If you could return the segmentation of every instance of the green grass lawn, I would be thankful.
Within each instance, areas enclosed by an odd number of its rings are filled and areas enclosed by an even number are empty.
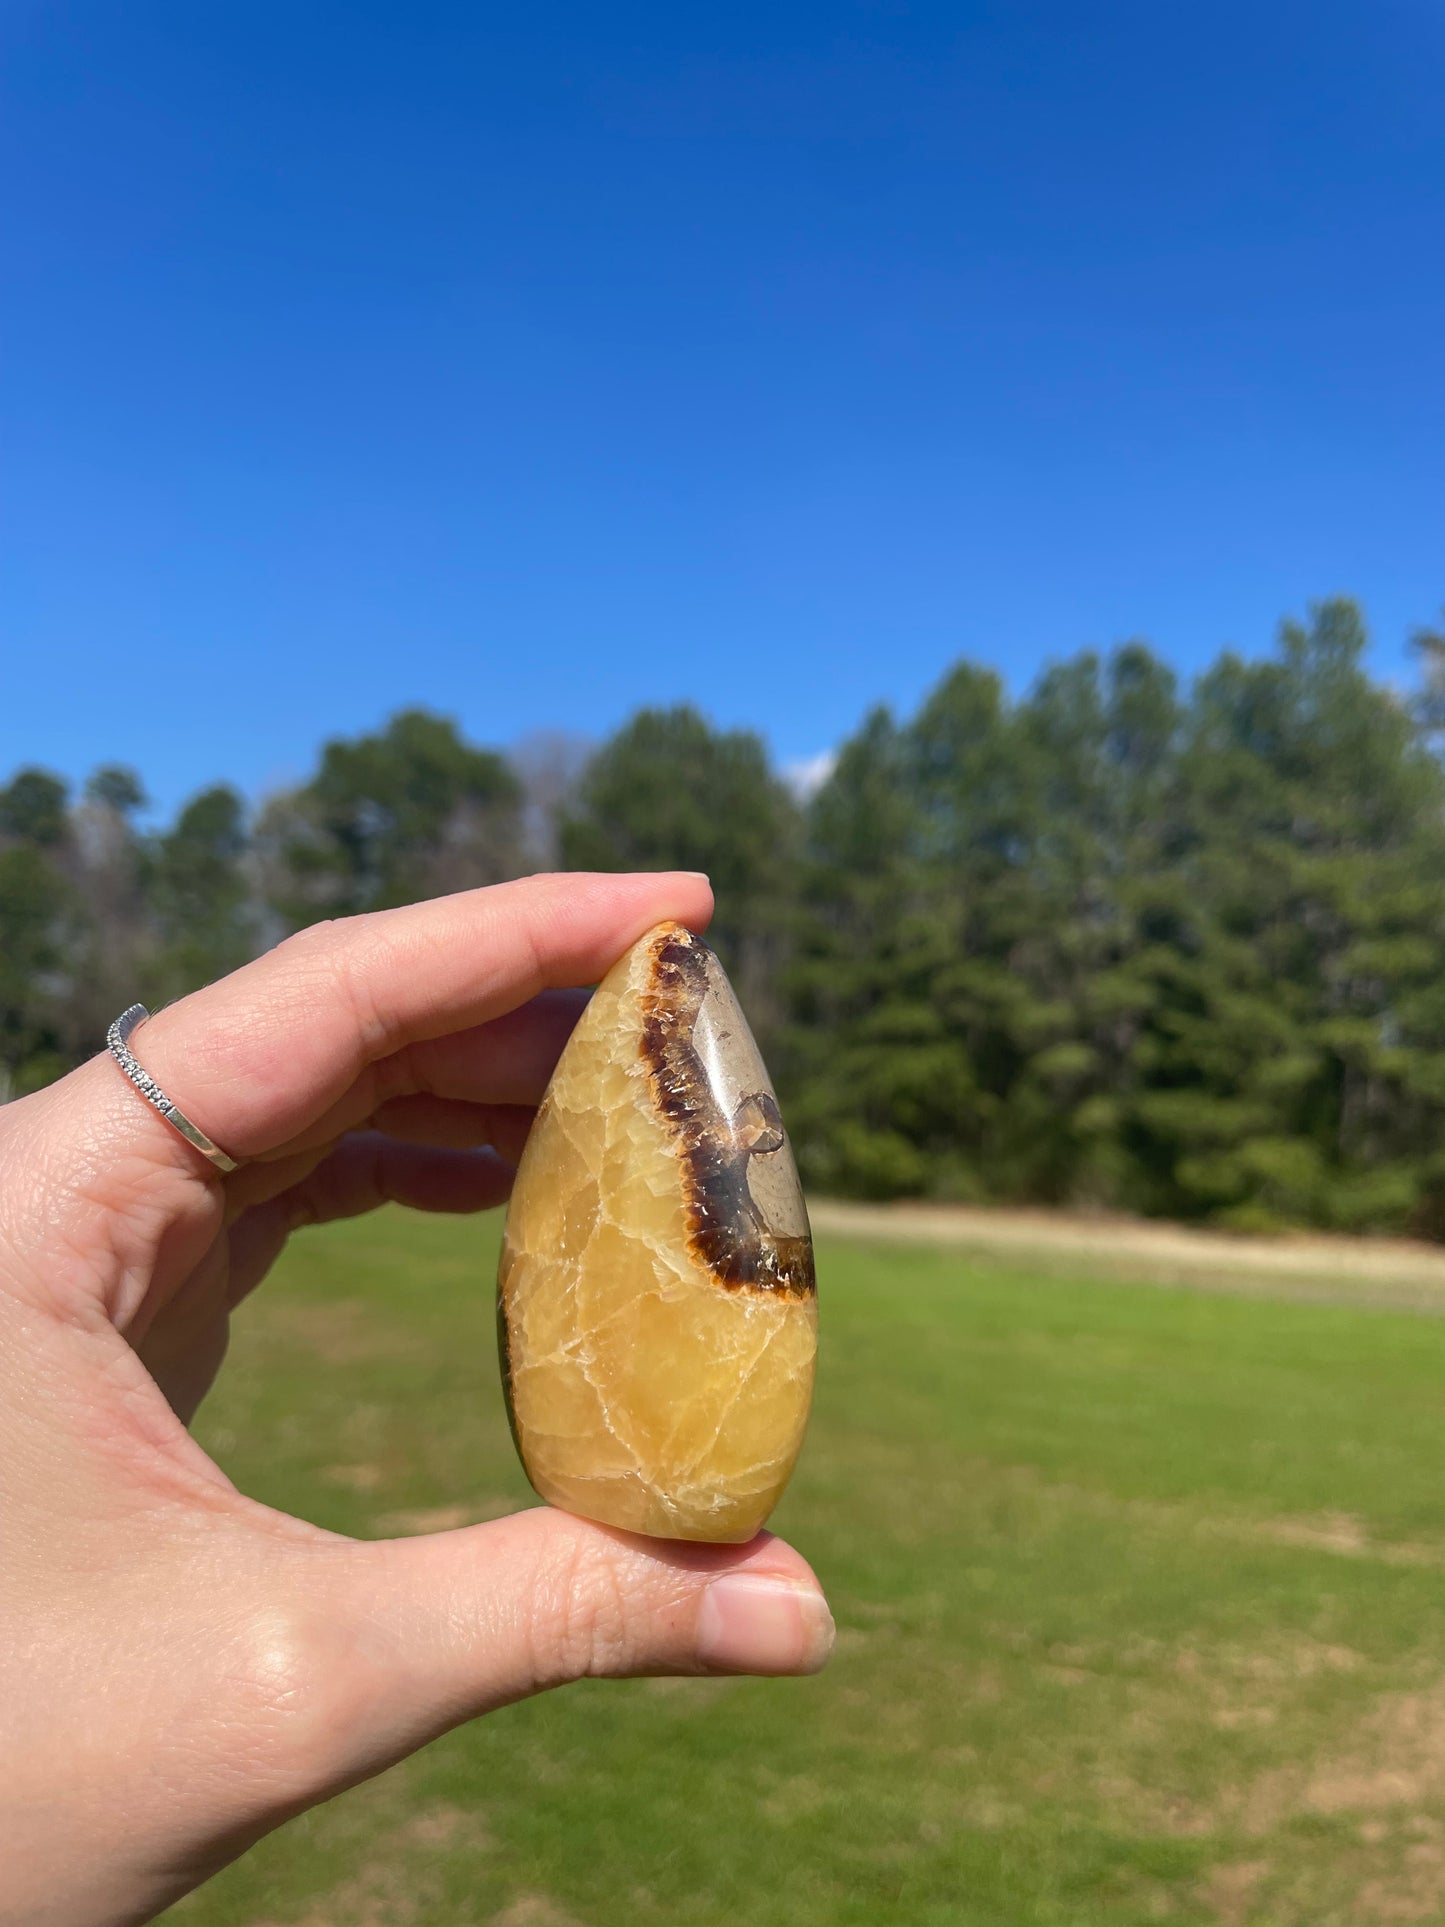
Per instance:
[[[833,1665],[817,1680],[593,1683],[497,1714],[284,1830],[172,1914],[192,1927],[675,1927],[793,1927],[894,1922],[943,1927],[1387,1922],[1445,1917],[1445,1319],[1382,1309],[1108,1283],[1014,1258],[830,1242],[819,1248],[824,1352],[809,1445],[776,1524],[815,1563],[841,1628]],[[531,1503],[506,1431],[493,1348],[492,1280],[498,1225],[393,1214],[305,1235],[238,1322],[230,1362],[197,1430],[241,1488],[336,1530],[370,1536],[463,1523]]]

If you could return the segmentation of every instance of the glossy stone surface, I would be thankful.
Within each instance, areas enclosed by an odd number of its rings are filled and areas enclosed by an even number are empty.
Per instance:
[[[661,1537],[737,1542],[751,1538],[776,1504],[799,1450],[811,1397],[816,1347],[816,1299],[811,1241],[804,1201],[770,1081],[728,981],[709,947],[681,926],[668,923],[639,940],[599,986],[557,1066],[521,1160],[507,1219],[497,1291],[502,1362],[514,1432],[527,1474],[542,1498],[596,1521]]]

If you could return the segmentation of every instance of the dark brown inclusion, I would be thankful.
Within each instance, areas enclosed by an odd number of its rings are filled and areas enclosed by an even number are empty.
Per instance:
[[[775,1097],[764,1091],[744,1095],[730,1116],[721,1106],[692,1036],[708,990],[708,948],[699,938],[670,931],[659,942],[653,956],[652,986],[642,1000],[643,1024],[641,1047],[660,1107],[678,1142],[692,1247],[717,1282],[731,1289],[749,1288],[798,1297],[812,1296],[817,1286],[810,1238],[776,1232],[766,1223],[752,1195],[748,1177],[749,1160],[778,1152],[786,1140]]]

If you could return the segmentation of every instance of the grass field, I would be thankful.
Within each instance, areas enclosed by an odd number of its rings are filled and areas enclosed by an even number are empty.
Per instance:
[[[818,1400],[805,1457],[776,1522],[824,1577],[841,1631],[833,1666],[817,1680],[595,1683],[501,1712],[280,1833],[170,1916],[188,1927],[812,1927],[897,1922],[937,1927],[1397,1922],[1445,1917],[1445,1318],[1359,1303],[1157,1287],[1138,1270],[1123,1284],[1061,1258],[829,1239],[820,1244],[824,1348]],[[242,1489],[345,1533],[376,1535],[462,1524],[530,1502],[506,1432],[493,1354],[491,1281],[498,1225],[390,1215],[306,1235],[239,1321],[231,1361],[197,1429]]]

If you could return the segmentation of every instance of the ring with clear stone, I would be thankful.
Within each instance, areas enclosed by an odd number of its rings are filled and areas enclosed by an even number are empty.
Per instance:
[[[112,1023],[107,1034],[107,1047],[131,1083],[168,1123],[221,1172],[230,1173],[238,1168],[238,1163],[221,1149],[173,1104],[155,1081],[136,1060],[129,1048],[129,1041],[136,1029],[148,1019],[150,1013],[144,1005],[136,1004],[128,1008]]]

